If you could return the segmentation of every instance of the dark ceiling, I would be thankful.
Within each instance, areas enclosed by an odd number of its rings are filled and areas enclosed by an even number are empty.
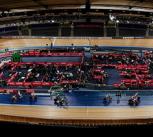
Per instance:
[[[0,9],[2,10],[19,9],[32,9],[45,8],[62,7],[67,7],[71,8],[84,6],[87,4],[85,3],[90,3],[92,7],[93,6],[104,6],[102,5],[109,6],[130,6],[134,7],[149,8],[153,9],[153,0],[0,0]]]
[[[144,22],[147,21],[147,24],[153,21],[153,0],[0,0],[0,24],[4,24],[14,22],[21,22],[21,21],[25,22],[25,20],[31,21],[40,20],[49,20],[54,19],[59,21],[64,20],[68,20],[85,19],[108,19],[110,13],[111,14],[115,14],[115,16],[118,16],[118,19],[123,20],[131,20],[127,17],[130,17],[132,21],[133,20],[137,20],[139,17],[138,21]]]

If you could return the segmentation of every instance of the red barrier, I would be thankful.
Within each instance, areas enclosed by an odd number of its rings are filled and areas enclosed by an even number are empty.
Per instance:
[[[4,77],[3,76],[3,72],[0,73],[0,78]]]
[[[98,75],[94,76],[94,79],[103,80],[104,77],[101,75]]]
[[[23,86],[24,86],[28,87],[32,85],[31,82],[23,82]]]
[[[15,89],[10,89],[0,88],[0,93],[12,93],[16,94],[17,92],[17,90]],[[33,89],[26,89],[26,93],[34,93],[36,91]]]
[[[5,93],[6,90],[2,88],[0,88],[0,93]]]
[[[153,87],[153,80],[143,80],[129,79],[124,79],[126,80],[121,80],[121,83],[124,83],[127,88],[132,87],[137,87],[135,86],[140,87]],[[118,88],[121,86],[119,85],[121,84],[117,83],[113,85],[115,86],[114,87]]]
[[[10,86],[15,86],[16,85],[15,82],[8,82],[6,83]]]
[[[42,86],[42,82],[31,82],[32,86]]]
[[[12,56],[12,52],[7,52],[5,53],[0,53],[0,58],[12,57],[10,56]]]
[[[97,67],[114,67],[114,68],[118,65],[112,64],[96,64]]]
[[[30,94],[28,93],[34,93],[36,91],[33,89],[27,89],[26,92],[26,93]]]
[[[31,86],[35,87],[42,86],[53,86],[57,84],[50,82],[43,82],[37,81],[39,82],[8,82],[8,85],[11,86],[27,86],[25,87]],[[78,80],[63,80],[59,83],[62,84],[75,84],[79,82]]]
[[[15,86],[24,86],[24,83],[22,82],[14,82],[15,84]]]
[[[62,84],[76,84],[80,81],[76,80],[63,80],[59,83]]]
[[[55,84],[51,82],[42,82],[42,86],[54,86]]]

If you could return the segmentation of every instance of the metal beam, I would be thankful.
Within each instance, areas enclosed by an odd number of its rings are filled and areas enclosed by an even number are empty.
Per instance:
[[[46,8],[44,9],[48,9],[48,5],[47,5],[43,3],[39,0],[32,0],[33,2],[37,4],[41,7]]]
[[[87,12],[90,11],[91,5],[91,4],[90,0],[86,0],[85,3],[85,8]]]

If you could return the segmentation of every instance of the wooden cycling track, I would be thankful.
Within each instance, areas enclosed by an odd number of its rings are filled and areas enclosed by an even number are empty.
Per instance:
[[[99,125],[126,124],[148,124],[153,123],[153,106],[136,107],[129,108],[131,107],[77,107],[59,108],[51,106],[24,106],[4,105],[0,105],[0,121],[23,122],[27,123],[40,124],[38,123],[57,125]],[[33,39],[0,39],[0,48],[14,48],[34,46],[43,46],[50,43],[52,41],[56,45],[71,45],[71,43],[74,43],[74,45],[98,45],[119,46],[133,46],[152,47],[153,45],[153,39],[89,39],[81,39],[77,38],[73,39],[60,39],[60,38],[55,40],[53,39],[46,39],[48,38],[42,39],[35,38]]]
[[[153,107],[146,106],[146,107],[131,108],[129,107],[119,107],[113,108],[115,107],[107,108],[90,108],[86,107],[86,108],[81,107],[73,108],[60,108],[48,106],[14,106],[8,105],[10,106],[0,106],[0,119],[1,121],[22,122],[36,124],[40,124],[63,125],[99,125],[126,124],[146,124],[153,123]]]
[[[20,39],[16,38],[17,39],[5,38],[1,38],[0,41],[0,48],[19,48],[23,47],[46,46],[46,44],[50,45],[52,43],[57,46],[64,46],[71,45],[72,43],[77,46],[85,46],[89,45],[91,46],[96,45],[113,46],[131,46],[148,47],[153,47],[153,39],[120,39],[102,38],[24,38]]]

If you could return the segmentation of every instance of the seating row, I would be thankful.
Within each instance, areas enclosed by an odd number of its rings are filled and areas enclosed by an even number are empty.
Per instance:
[[[143,80],[129,79],[128,79],[121,80],[121,83],[116,83],[115,82],[114,87],[119,88],[122,86],[124,87],[125,85],[126,88],[135,87],[153,87],[153,80]]]
[[[27,87],[31,86],[35,87],[44,86],[53,86],[59,84],[76,84],[80,81],[78,80],[74,80],[66,81],[68,80],[64,80],[59,83],[47,82],[38,82],[40,81],[36,82],[8,82],[7,84],[10,86],[23,86]]]

